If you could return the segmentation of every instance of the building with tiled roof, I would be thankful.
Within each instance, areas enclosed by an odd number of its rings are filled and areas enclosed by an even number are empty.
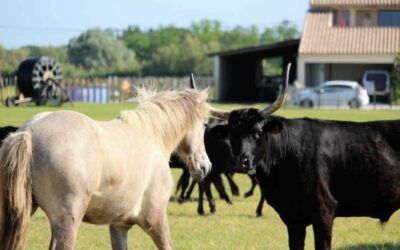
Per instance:
[[[326,80],[353,80],[360,81],[365,70],[381,70],[392,71],[396,53],[400,51],[400,0],[310,0],[310,9],[306,16],[299,49],[298,66],[298,79],[300,84],[304,86],[314,86]]]

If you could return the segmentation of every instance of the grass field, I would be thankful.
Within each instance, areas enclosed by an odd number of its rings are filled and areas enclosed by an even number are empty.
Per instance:
[[[234,205],[229,205],[221,200],[217,200],[217,213],[201,217],[196,214],[197,202],[189,202],[181,204],[171,201],[168,210],[169,221],[174,244],[177,249],[287,249],[287,239],[286,228],[275,211],[266,205],[263,212],[264,218],[255,218],[255,210],[258,202],[259,194],[258,190],[253,197],[245,199],[242,195],[250,186],[250,180],[245,176],[235,174],[235,178],[241,189],[241,197],[233,197]],[[333,244],[335,249],[400,249],[400,212],[396,212],[387,225],[382,227],[377,220],[366,218],[339,218],[335,220]],[[27,106],[8,109],[0,106],[0,126],[11,125],[19,125],[34,114],[43,111],[62,109],[72,109],[86,114],[95,119],[106,120],[116,117],[120,110],[131,108],[133,104],[110,104],[106,105],[86,104],[77,104],[72,107],[65,105],[60,108]],[[276,113],[285,117],[292,118],[305,116],[326,119],[360,121],[394,119],[400,119],[400,111],[317,110],[285,109]],[[81,224],[76,249],[111,249],[107,226],[97,226],[86,224]],[[50,229],[47,219],[42,211],[38,211],[33,217],[30,226],[28,249],[47,249],[50,237]],[[156,249],[149,237],[137,227],[133,227],[129,234],[129,249]],[[311,228],[307,228],[306,249],[314,249],[313,236]],[[173,176],[175,180],[179,177],[181,171],[173,170]],[[240,107],[240,105],[218,105],[219,107],[226,108]],[[195,189],[193,197],[198,197]]]

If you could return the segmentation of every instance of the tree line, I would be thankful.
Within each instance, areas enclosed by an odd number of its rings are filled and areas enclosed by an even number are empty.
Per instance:
[[[206,55],[211,52],[226,50],[247,46],[272,43],[289,39],[299,38],[299,30],[295,24],[286,20],[276,25],[260,31],[256,26],[237,26],[230,29],[224,29],[221,22],[214,20],[202,20],[193,23],[188,27],[184,28],[171,25],[148,29],[142,29],[138,26],[131,26],[121,31],[117,31],[110,29],[102,30],[97,28],[86,30],[78,36],[71,39],[66,46],[53,47],[25,46],[21,48],[10,50],[0,45],[0,71],[5,75],[14,74],[20,62],[27,57],[50,56],[56,59],[60,63],[64,76],[81,76],[134,75],[143,76],[147,75],[162,76],[183,76],[193,72],[198,75],[211,75],[213,67],[212,58]]]

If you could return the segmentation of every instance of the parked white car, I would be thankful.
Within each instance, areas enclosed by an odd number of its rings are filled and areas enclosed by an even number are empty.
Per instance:
[[[328,81],[323,83],[316,88],[303,90],[294,94],[293,97],[293,101],[294,105],[298,105],[303,107],[326,106],[341,106],[348,105],[352,108],[358,108],[365,105],[369,104],[369,98],[366,90],[355,81]]]

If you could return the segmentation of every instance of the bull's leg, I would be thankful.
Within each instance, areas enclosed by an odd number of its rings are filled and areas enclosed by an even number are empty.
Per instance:
[[[110,237],[113,250],[126,250],[128,249],[127,244],[127,236],[128,230],[131,228],[127,227],[122,227],[114,225],[110,225],[109,228]]]
[[[227,178],[232,194],[233,195],[235,196],[239,196],[240,193],[238,185],[234,182],[233,177],[233,173],[225,173],[225,175]]]
[[[330,250],[331,248],[332,233],[333,221],[333,216],[332,216],[326,215],[328,216],[323,216],[326,218],[319,218],[315,220],[314,221],[313,226],[315,245],[315,249],[318,250]]]
[[[222,178],[221,174],[217,174],[214,178],[213,181],[215,186],[217,190],[220,195],[220,197],[226,201],[227,203],[232,204],[233,204],[229,196],[226,191]]]
[[[315,245],[315,249],[320,250],[331,250],[332,231],[333,223],[335,215],[335,211],[337,206],[337,202],[331,194],[325,180],[321,177],[319,183],[318,181],[316,196],[315,198],[318,205],[318,209],[313,215],[312,220],[314,235]]]
[[[245,199],[246,198],[253,195],[254,190],[258,183],[255,177],[255,176],[248,175],[251,180],[252,184],[252,186],[250,190],[244,194]]]
[[[209,180],[205,180],[203,184],[205,193],[206,193],[207,198],[209,205],[211,214],[216,212],[216,208],[215,201],[212,194],[211,187],[211,181]]]
[[[187,192],[185,196],[185,200],[189,200],[191,197],[191,195],[195,186],[197,183],[195,180],[192,180],[192,182],[190,186],[188,191]]]
[[[197,211],[199,215],[204,215],[203,198],[204,189],[203,187],[203,183],[199,183],[199,192],[198,203],[198,207]]]
[[[318,216],[317,214],[313,220],[313,226],[315,245],[315,249],[318,250],[330,250],[331,248],[332,232],[334,216],[332,212],[328,210],[323,207],[321,207]]]
[[[305,226],[297,225],[287,225],[288,232],[289,238],[289,246],[290,250],[303,250],[304,248],[304,244],[306,233],[306,228]]]
[[[185,169],[184,169],[182,174],[178,182],[180,183],[181,191],[178,201],[179,202],[181,203],[185,201],[185,193],[189,185],[190,177],[190,172]]]
[[[260,188],[260,197],[259,204],[258,204],[256,212],[257,216],[257,217],[261,217],[262,215],[262,211],[265,200],[265,197],[263,192],[261,188],[261,185]]]

